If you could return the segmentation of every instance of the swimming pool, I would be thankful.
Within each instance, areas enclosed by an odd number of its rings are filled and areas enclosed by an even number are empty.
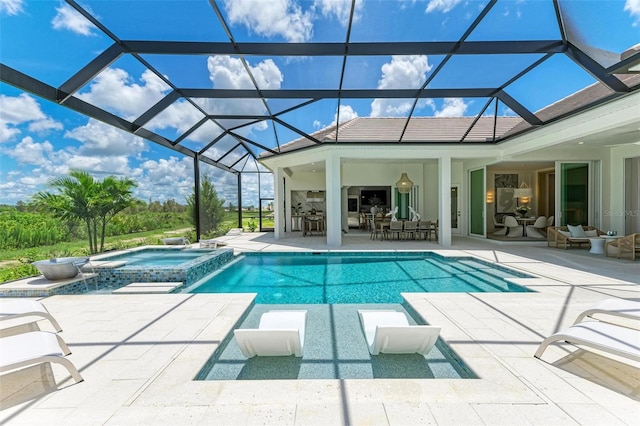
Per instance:
[[[190,293],[257,293],[256,304],[299,304],[376,303],[402,303],[401,292],[526,292],[530,290],[509,282],[507,278],[530,277],[525,274],[473,258],[448,258],[429,252],[386,253],[382,252],[336,253],[249,253],[200,281],[190,289]]]

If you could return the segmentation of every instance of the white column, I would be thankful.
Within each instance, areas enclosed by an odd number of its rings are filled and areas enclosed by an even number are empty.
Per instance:
[[[326,192],[326,240],[328,246],[342,246],[342,226],[341,203],[341,178],[340,159],[336,154],[329,152],[325,160]]]
[[[274,239],[279,240],[284,234],[285,215],[284,208],[285,197],[284,190],[284,186],[283,182],[284,176],[283,168],[277,167],[274,171]]]
[[[451,246],[451,157],[447,156],[444,156],[438,159],[439,193],[439,212],[438,216],[439,222],[439,230],[438,241],[440,245],[448,247]]]

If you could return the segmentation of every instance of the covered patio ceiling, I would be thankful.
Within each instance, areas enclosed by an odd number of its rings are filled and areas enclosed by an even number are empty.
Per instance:
[[[614,0],[583,2],[552,0],[529,2],[498,1],[478,2],[324,1],[133,1],[68,0],[64,3],[40,2],[38,7],[54,9],[81,22],[91,42],[77,45],[72,38],[62,36],[38,16],[26,13],[8,27],[3,21],[0,78],[2,82],[232,173],[266,170],[256,160],[262,155],[279,155],[293,150],[282,146],[294,140],[306,140],[304,146],[334,142],[351,142],[341,124],[358,117],[399,117],[402,121],[391,143],[448,143],[495,144],[639,89],[639,80],[625,73],[640,61],[637,27],[618,25],[616,13],[625,13],[626,3]],[[424,126],[428,117],[470,117],[456,134],[443,139],[432,135],[422,140],[407,136],[418,121]],[[109,94],[99,92],[115,79],[138,91],[128,109],[114,107]],[[576,92],[595,85],[600,88],[598,97],[544,114],[539,112]],[[25,30],[42,33],[38,45],[25,45],[20,36]],[[616,37],[606,36],[615,27]],[[48,67],[38,65],[46,59]]]

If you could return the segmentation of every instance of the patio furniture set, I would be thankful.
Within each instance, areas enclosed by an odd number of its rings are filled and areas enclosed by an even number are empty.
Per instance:
[[[548,247],[552,247],[566,249],[572,247],[583,247],[590,248],[590,253],[597,254],[604,254],[607,256],[615,256],[619,259],[626,255],[632,260],[636,260],[636,256],[640,251],[640,233],[636,233],[625,236],[608,235],[604,232],[592,226],[583,227],[580,225],[574,226],[568,225],[566,226],[554,227],[547,229],[547,239]]]

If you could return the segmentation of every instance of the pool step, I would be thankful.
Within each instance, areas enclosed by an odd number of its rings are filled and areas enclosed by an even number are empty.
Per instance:
[[[114,294],[165,294],[171,292],[182,285],[182,282],[135,282],[113,291]]]

